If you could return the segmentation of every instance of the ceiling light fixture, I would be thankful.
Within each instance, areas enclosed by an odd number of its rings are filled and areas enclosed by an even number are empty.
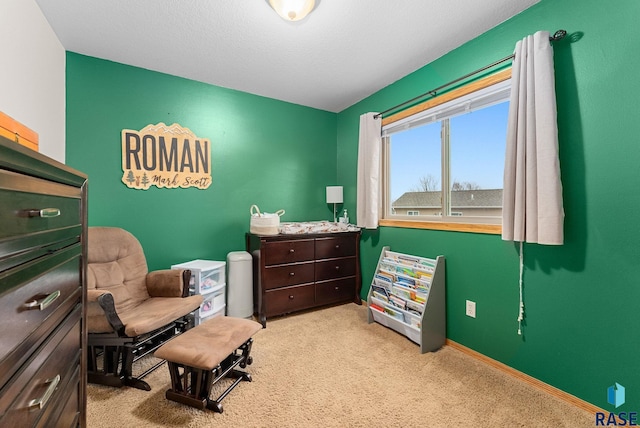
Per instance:
[[[268,0],[268,2],[273,9],[284,19],[288,21],[298,21],[304,19],[313,9],[315,5],[315,0]]]

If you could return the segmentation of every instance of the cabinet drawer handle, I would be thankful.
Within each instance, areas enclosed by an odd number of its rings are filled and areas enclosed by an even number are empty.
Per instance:
[[[293,249],[289,249],[289,253],[293,253],[296,251]]]
[[[31,400],[28,404],[28,408],[37,407],[41,410],[46,404],[59,384],[61,378],[59,374],[52,379],[48,379],[45,383],[50,383],[42,397],[38,399]]]
[[[294,299],[294,296],[293,295],[289,295],[289,299],[292,300]]]
[[[339,249],[340,247],[339,243],[338,245],[337,243],[335,246],[336,249]]]
[[[29,217],[33,217],[48,218],[56,217],[61,215],[61,213],[60,209],[54,208],[46,208],[42,209],[33,209],[27,210],[27,213]]]
[[[335,270],[338,271],[340,270],[340,266],[335,266]]]
[[[339,286],[335,286],[335,290],[339,290]]]
[[[295,272],[291,272],[290,271],[289,276],[293,277],[295,274]]]
[[[61,294],[59,290],[57,290],[45,297],[39,300],[33,300],[26,303],[25,302],[25,306],[30,309],[38,307],[37,308],[42,311],[52,304]]]

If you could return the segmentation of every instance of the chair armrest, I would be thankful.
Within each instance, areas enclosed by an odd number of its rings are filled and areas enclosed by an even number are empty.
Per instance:
[[[121,320],[117,314],[115,307],[114,299],[112,293],[107,292],[96,298],[100,306],[103,310],[106,318],[109,323],[115,332],[121,337],[125,337],[125,327]]]
[[[90,333],[96,332],[97,333],[105,333],[110,331],[107,328],[114,330],[108,320],[104,310],[99,302],[99,298],[103,295],[108,293],[110,291],[93,289],[89,289],[87,292],[87,303],[85,308],[87,319],[87,327]]]
[[[87,302],[90,303],[98,303],[98,301],[99,297],[105,294],[110,294],[110,292],[106,290],[93,289],[89,289],[88,291],[87,289]]]
[[[146,282],[148,294],[152,297],[187,297],[189,294],[189,283],[191,275],[191,271],[189,270],[171,269],[173,270],[160,270],[151,272],[147,274]]]

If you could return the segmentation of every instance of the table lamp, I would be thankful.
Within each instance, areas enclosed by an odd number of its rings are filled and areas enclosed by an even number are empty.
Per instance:
[[[334,223],[337,222],[336,211],[336,203],[343,203],[343,186],[326,186],[326,203],[334,203]]]

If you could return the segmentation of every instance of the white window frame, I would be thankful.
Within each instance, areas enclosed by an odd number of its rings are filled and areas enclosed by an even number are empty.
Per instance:
[[[504,76],[488,84],[482,84],[480,88],[471,90],[461,89],[462,95],[454,95],[445,101],[439,103],[435,102],[432,107],[419,109],[413,114],[404,114],[402,118],[387,123],[383,122],[382,191],[382,218],[379,224],[401,227],[410,227],[468,231],[486,233],[501,233],[501,217],[475,216],[462,216],[455,212],[450,215],[434,216],[427,218],[418,218],[414,216],[394,214],[391,206],[389,185],[390,171],[389,159],[390,153],[390,140],[388,136],[394,133],[414,127],[421,126],[481,108],[487,107],[510,100],[510,69],[500,73]],[[442,138],[443,145],[441,150],[442,164],[442,203],[443,211],[449,212],[449,166],[448,147]],[[490,82],[491,76],[485,79]]]

